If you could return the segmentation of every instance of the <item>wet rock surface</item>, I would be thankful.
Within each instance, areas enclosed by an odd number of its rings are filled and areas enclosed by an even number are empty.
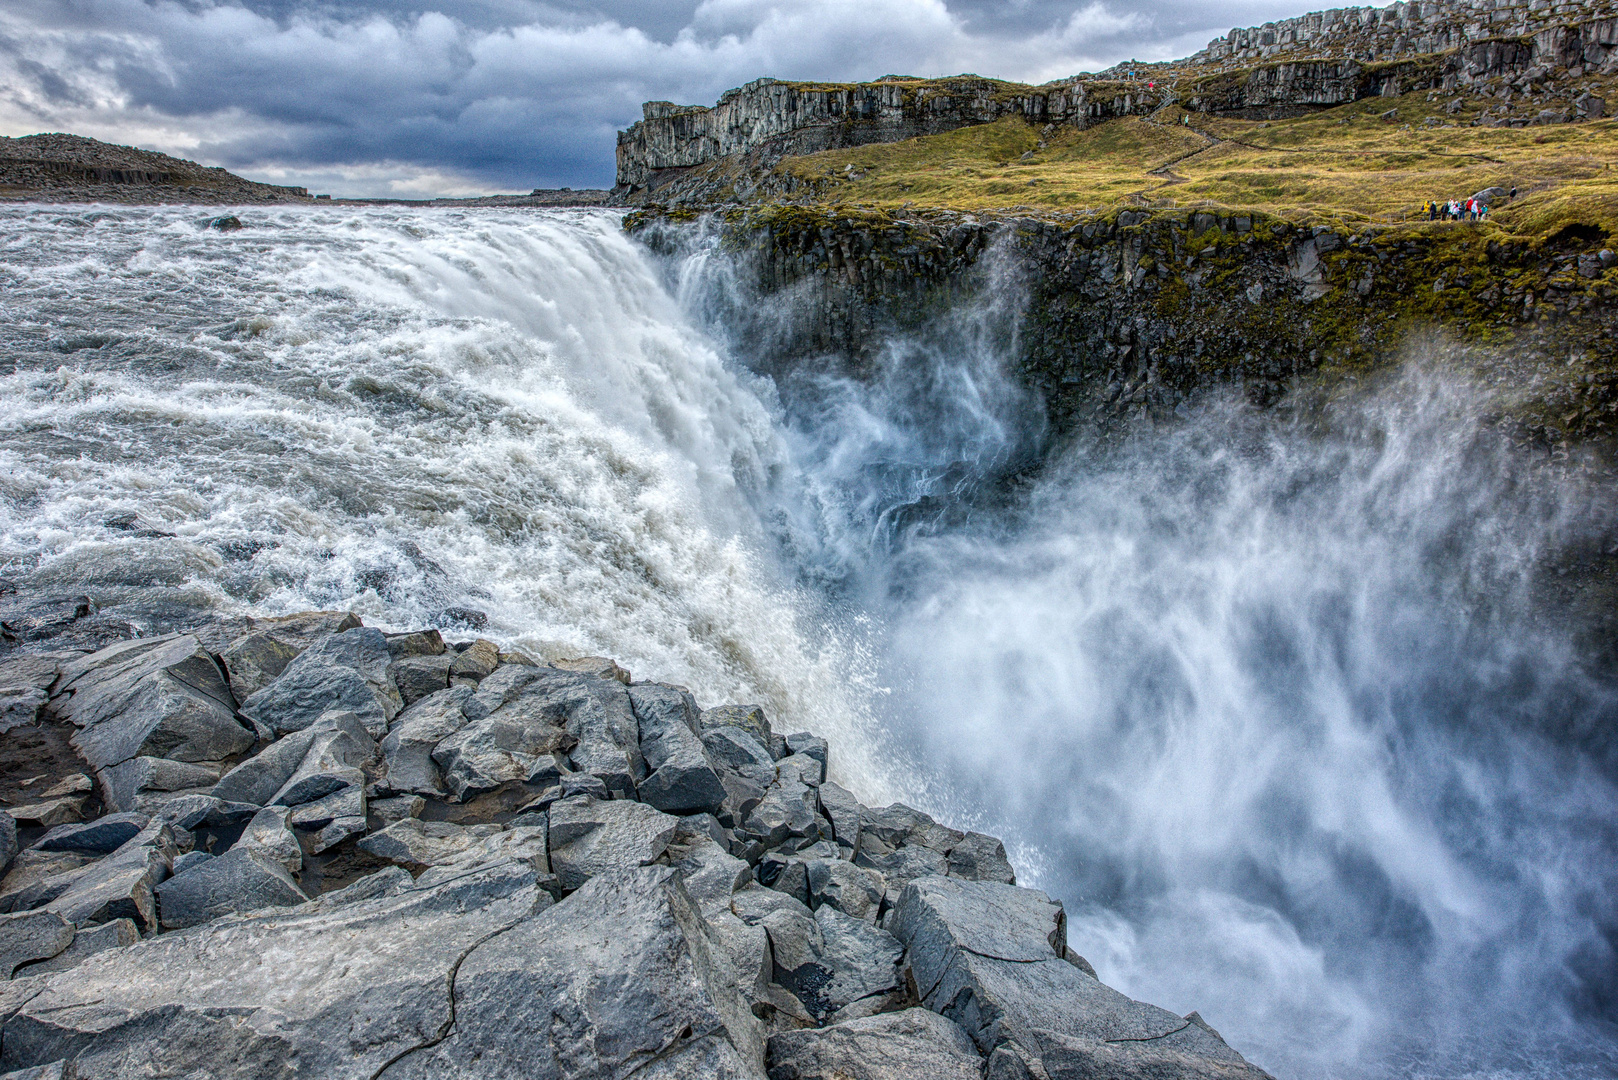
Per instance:
[[[830,747],[810,733],[778,734],[758,705],[702,707],[683,688],[640,681],[604,657],[547,665],[484,641],[446,643],[436,631],[385,635],[340,612],[229,620],[180,634],[102,644],[95,652],[7,653],[2,660],[44,699],[0,738],[1,948],[15,987],[0,1002],[0,1072],[85,1078],[161,1075],[256,1078],[285,1075],[286,1062],[319,1077],[685,1076],[789,1079],[1001,1076],[1262,1077],[1194,1015],[1187,1020],[1111,991],[1066,947],[1064,910],[1039,891],[1019,888],[999,840],[954,829],[909,806],[869,807],[827,777]]]

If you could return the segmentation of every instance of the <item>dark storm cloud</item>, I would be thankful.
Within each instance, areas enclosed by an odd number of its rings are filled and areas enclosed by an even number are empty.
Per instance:
[[[611,184],[615,130],[638,118],[640,102],[654,98],[707,104],[725,89],[765,74],[786,78],[859,79],[890,73],[937,75],[964,71],[1039,82],[1126,59],[1184,55],[1225,29],[1298,12],[1298,5],[1255,1],[1213,5],[1184,2],[921,0],[451,0],[445,2],[293,0],[10,0],[0,11],[0,125],[11,135],[58,128],[172,151],[254,175],[349,193],[460,192]]]

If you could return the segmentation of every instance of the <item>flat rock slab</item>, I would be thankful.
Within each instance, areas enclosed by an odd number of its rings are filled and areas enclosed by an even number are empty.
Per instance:
[[[763,1033],[731,979],[728,965],[716,961],[706,926],[670,868],[648,867],[599,876],[561,903],[471,951],[454,977],[455,1024],[443,1042],[403,1058],[383,1074],[389,1080],[446,1080],[474,1076],[491,1080],[576,1076],[764,1080]]]
[[[597,874],[649,865],[663,854],[679,825],[679,819],[641,803],[623,800],[601,801],[582,796],[553,803],[549,812],[550,865],[565,889],[576,889]]]
[[[407,817],[361,839],[357,845],[360,850],[403,866],[429,866],[450,863],[464,855],[484,838],[502,831],[499,825],[466,827],[446,822],[429,822]]]
[[[95,855],[110,854],[141,832],[150,820],[146,815],[135,813],[114,813],[86,823],[60,825],[51,829],[32,846],[39,851],[78,852]]]
[[[108,949],[126,947],[140,940],[139,930],[132,920],[125,918],[77,930],[68,948],[48,959],[28,964],[17,972],[18,976],[34,976],[70,969],[90,956]]]
[[[768,1041],[767,1062],[770,1080],[981,1080],[984,1062],[970,1038],[953,1022],[921,1007],[852,1021],[827,1028],[787,1032],[774,1035]]]
[[[272,907],[286,907],[301,904],[308,899],[282,864],[249,847],[236,847],[217,857],[197,864],[157,886],[155,891],[162,925],[166,930],[190,927],[226,915]]]
[[[75,932],[73,924],[55,913],[47,911],[30,911],[0,916],[0,969],[8,979],[20,965],[33,961],[48,959],[61,953],[71,945]]]
[[[16,1070],[70,1060],[78,1080],[111,1080],[151,1074],[160,1061],[161,1075],[208,1080],[260,1080],[287,1075],[287,1062],[296,1061],[298,1074],[330,1080],[370,1080],[397,1058],[444,1035],[450,1024],[452,975],[465,953],[549,903],[527,868],[508,863],[440,886],[318,910],[294,910],[227,919],[181,934],[166,935],[90,957],[69,971],[48,976],[39,992],[8,1019],[0,1037],[0,1070]]]

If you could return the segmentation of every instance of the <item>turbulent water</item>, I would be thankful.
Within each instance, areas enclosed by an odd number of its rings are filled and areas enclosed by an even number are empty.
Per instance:
[[[1073,942],[1114,986],[1182,1012],[1195,1008],[1255,1062],[1285,1076],[1607,1076],[1617,1071],[1618,794],[1608,739],[1618,720],[1610,672],[1586,670],[1564,621],[1546,617],[1536,581],[1562,548],[1609,530],[1607,502],[1523,459],[1487,427],[1481,393],[1424,368],[1306,424],[1210,398],[1177,424],[1118,445],[1050,448],[1037,405],[1002,375],[997,350],[1016,314],[993,285],[927,332],[885,342],[871,378],[855,383],[807,368],[778,385],[767,378],[769,337],[731,317],[746,300],[723,257],[699,244],[656,264],[605,214],[319,209],[252,210],[240,232],[211,231],[198,211],[31,208],[0,213],[0,573],[35,589],[91,591],[154,630],[183,622],[198,608],[276,612],[343,605],[384,626],[469,626],[547,656],[612,654],[639,674],[688,684],[703,702],[762,700],[785,729],[810,728],[833,739],[835,770],[869,802],[901,798],[1006,837],[1021,878],[1065,899]]]

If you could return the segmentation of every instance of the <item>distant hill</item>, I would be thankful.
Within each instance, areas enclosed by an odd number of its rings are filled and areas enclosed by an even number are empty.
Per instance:
[[[254,183],[218,167],[207,167],[181,158],[64,133],[48,133],[15,138],[0,137],[0,200],[40,199],[142,203],[229,203],[305,201],[311,199],[305,188]]]

